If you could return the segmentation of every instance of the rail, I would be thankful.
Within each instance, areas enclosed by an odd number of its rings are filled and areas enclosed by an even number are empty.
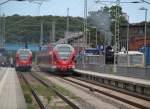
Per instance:
[[[89,85],[88,85],[78,82],[75,81],[67,78],[62,78],[65,80],[73,83],[81,86],[89,89],[89,90],[97,92],[105,95],[118,100],[126,103],[139,108],[144,109],[150,109],[150,107],[148,106],[143,105],[136,102],[137,101],[132,101],[122,97],[115,95],[114,95],[111,93],[106,92],[102,90],[100,90],[96,88],[92,87]],[[82,81],[81,79],[80,81]],[[96,85],[95,83],[94,85]],[[106,88],[105,86],[104,88]],[[87,81],[86,82],[87,84]]]
[[[36,91],[36,90],[33,89],[28,81],[25,76],[21,73],[21,75],[23,78],[23,79],[28,86],[31,92],[34,97],[40,108],[41,109],[46,109],[46,108],[39,97]]]
[[[40,78],[41,76],[37,74],[36,75],[32,73],[30,73],[33,77],[40,81],[41,83],[47,87],[52,89],[55,93],[55,94],[61,98],[63,100],[71,107],[74,109],[80,109],[80,107],[79,107],[74,103],[63,95],[55,89],[53,83],[50,81],[43,80]],[[36,76],[37,75],[39,76]]]

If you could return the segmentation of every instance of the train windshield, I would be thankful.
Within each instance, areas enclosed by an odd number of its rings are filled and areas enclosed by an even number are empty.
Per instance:
[[[70,55],[70,53],[60,52],[62,53],[59,53],[60,60],[61,59],[65,60],[69,59]]]
[[[135,55],[130,55],[131,64],[141,64],[143,61],[143,55],[137,54]]]
[[[20,59],[24,60],[27,59],[28,59],[29,51],[21,50],[20,52],[19,50],[19,55]]]
[[[70,47],[58,47],[58,51],[61,52],[71,52],[71,51]]]
[[[58,53],[59,58],[63,60],[65,60],[69,59],[71,54],[73,50],[73,48],[67,45],[60,45],[56,47],[56,49]]]

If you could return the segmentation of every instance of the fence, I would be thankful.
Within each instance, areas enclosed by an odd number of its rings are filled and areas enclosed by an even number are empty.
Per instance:
[[[93,63],[91,62],[89,63],[85,60],[88,60],[89,56],[87,59],[85,58],[83,58],[77,63],[76,68],[78,69],[92,71],[101,73],[105,73],[110,74],[124,76],[133,77],[145,79],[150,79],[150,68],[144,68],[132,67],[128,67],[116,66],[116,72],[114,72],[114,65],[106,65],[102,62],[104,62],[104,58],[102,57],[95,57],[101,60],[102,58],[102,61],[98,63]]]

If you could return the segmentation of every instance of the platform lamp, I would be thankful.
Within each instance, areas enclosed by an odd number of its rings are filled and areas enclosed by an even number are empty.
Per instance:
[[[146,66],[146,60],[147,62],[146,57],[147,59],[146,55],[147,57],[146,47],[147,43],[146,45],[147,33],[147,13],[148,9],[143,7],[141,7],[140,10],[144,10],[145,12],[145,26],[144,39],[144,47],[145,51],[144,49],[145,53],[144,51],[145,57],[145,68]]]

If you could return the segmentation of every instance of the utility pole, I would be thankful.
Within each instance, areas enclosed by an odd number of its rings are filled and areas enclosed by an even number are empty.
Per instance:
[[[55,21],[53,21],[52,24],[52,41],[54,44],[55,40]]]
[[[0,46],[1,48],[4,48],[4,43],[5,43],[5,17],[4,14],[3,15],[1,14],[1,9],[0,9]],[[1,7],[0,7],[1,8]]]
[[[66,32],[66,37],[68,37],[69,33],[69,8],[67,8],[67,19]]]
[[[87,45],[87,0],[84,0],[84,31],[83,40],[83,44],[82,48],[83,46],[83,51],[82,51],[83,53]],[[83,55],[82,59],[83,57],[82,61],[83,67],[84,70],[85,66],[85,60]]]
[[[2,47],[6,46],[5,45],[5,15],[3,13],[2,20]]]
[[[3,24],[1,13],[1,5],[0,7],[0,46],[2,49],[3,45],[3,41],[2,30],[2,22]]]
[[[84,49],[87,44],[87,0],[84,0],[84,40],[83,45],[84,43]]]
[[[149,9],[145,9],[145,31],[144,38],[145,36],[144,40],[145,50],[145,68],[147,65],[147,59],[146,61],[147,57],[147,52],[146,48],[147,44],[146,42],[147,38],[147,10]]]
[[[129,15],[126,14],[128,13],[123,13],[125,17],[127,20],[127,31],[126,44],[127,57],[127,67],[129,64],[129,55],[128,57],[129,45],[128,47],[129,43],[129,25],[130,27],[129,19]]]
[[[144,10],[145,12],[145,26],[144,39],[144,45],[145,53],[144,51],[145,57],[145,68],[147,65],[146,66],[147,62],[147,52],[146,47],[147,43],[146,45],[147,35],[147,13],[148,9],[143,7],[141,8],[140,9],[140,10]]]
[[[40,47],[42,47],[43,43],[43,23],[45,22],[41,21],[41,27],[40,25],[41,29],[40,42]]]
[[[120,0],[117,0],[116,3],[116,16],[115,27],[116,25],[115,30],[115,36],[116,34],[115,39],[116,37],[115,41],[116,45],[117,43],[116,48],[118,52],[120,49],[120,42],[119,44],[120,40],[119,42],[120,36],[120,27],[119,16],[120,18],[119,14]]]
[[[120,5],[120,0],[116,0],[116,9],[115,22],[115,41],[114,45],[115,43],[114,56],[114,72],[116,73],[117,72],[116,63],[116,54],[118,50],[119,52],[119,37],[120,33],[119,30],[120,32],[119,28],[120,24],[119,23],[119,9],[118,9]]]
[[[128,24],[127,25],[127,67],[129,64],[129,58],[128,54],[129,48],[129,24],[130,26],[129,21],[129,16],[127,15]]]

